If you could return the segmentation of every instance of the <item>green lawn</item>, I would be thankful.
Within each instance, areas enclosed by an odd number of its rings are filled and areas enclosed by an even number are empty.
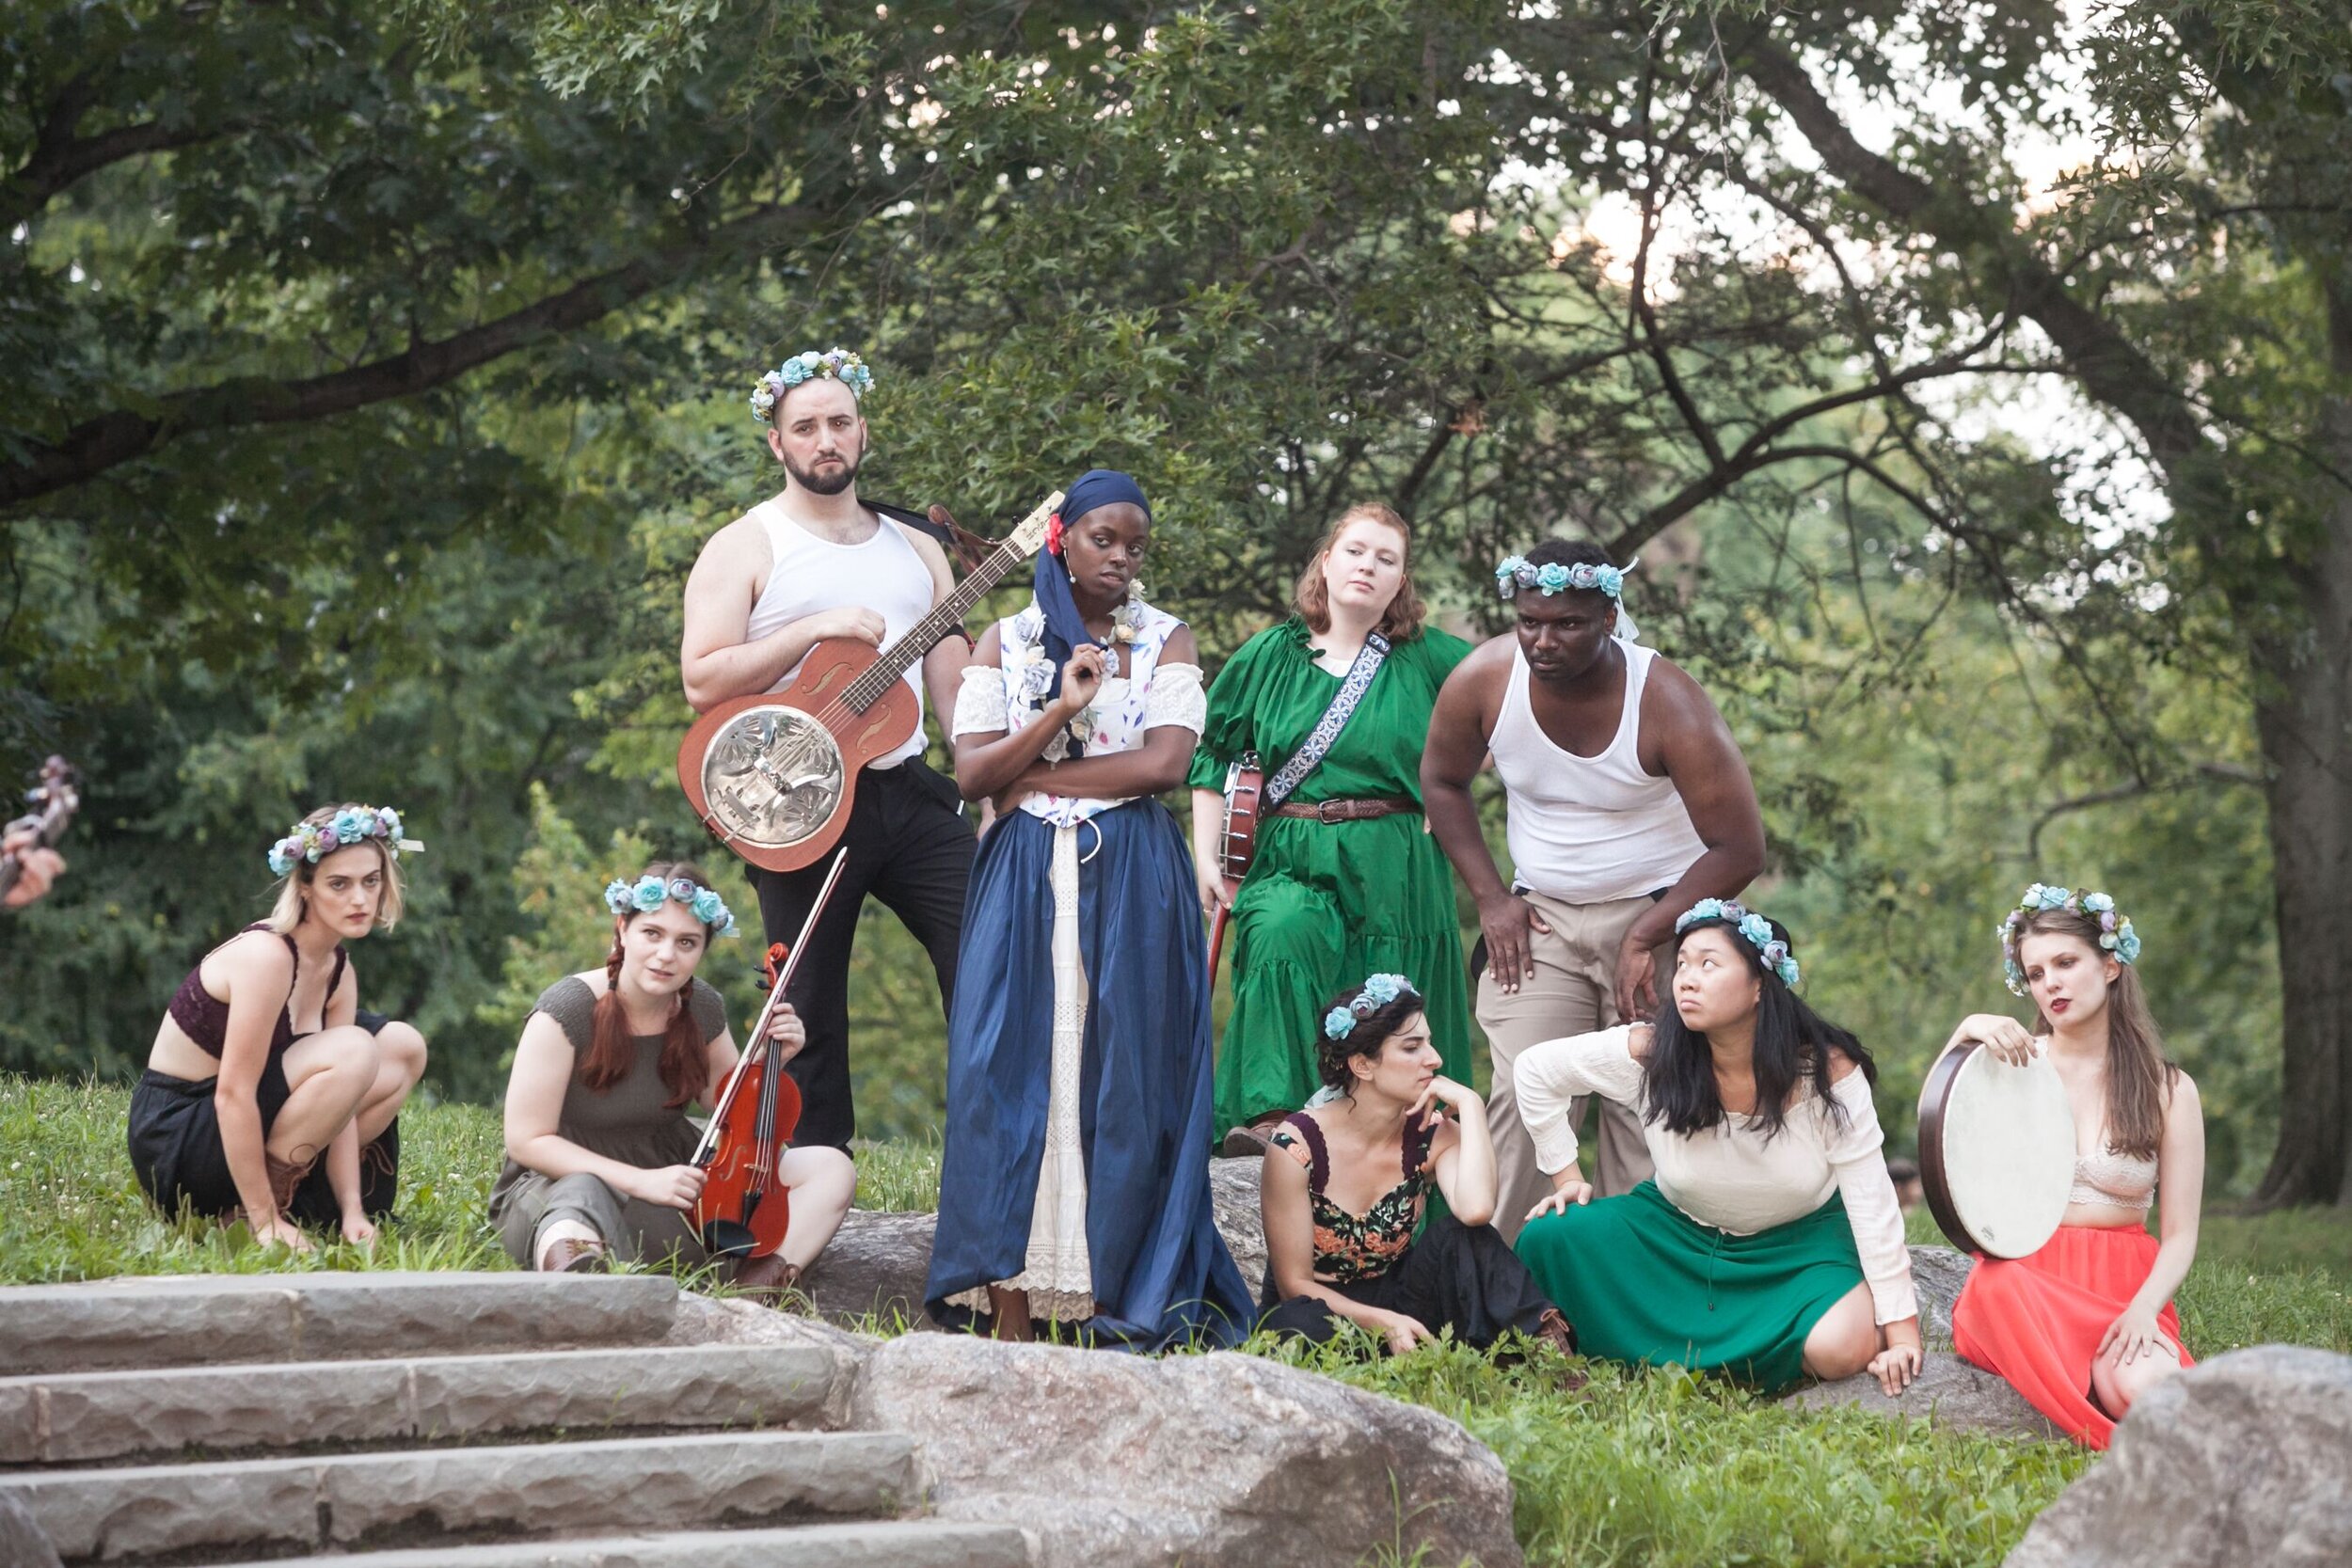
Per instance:
[[[1517,1487],[1518,1533],[1534,1564],[1622,1565],[1998,1563],[2030,1521],[2092,1458],[2069,1447],[1943,1433],[1850,1412],[1802,1414],[1674,1370],[1625,1374],[1598,1367],[1581,1394],[1562,1393],[1551,1356],[1511,1367],[1454,1346],[1396,1361],[1367,1361],[1337,1352],[1261,1345],[1255,1349],[1454,1416],[1502,1456]],[[157,1218],[137,1193],[121,1145],[128,1093],[119,1087],[0,1077],[0,1282],[67,1280],[130,1273],[333,1268],[507,1268],[482,1215],[500,1161],[497,1114],[485,1106],[416,1107],[404,1117],[403,1217],[371,1259],[346,1246],[322,1247],[310,1263],[240,1245],[241,1236]],[[2335,1212],[2207,1220],[2199,1261],[2179,1296],[2187,1339],[2201,1354],[2277,1339],[2352,1352],[2352,1225]],[[861,1152],[860,1202],[869,1208],[923,1209],[936,1200],[938,1147],[892,1143]],[[1933,1240],[1932,1227],[1915,1215],[1915,1240]]]

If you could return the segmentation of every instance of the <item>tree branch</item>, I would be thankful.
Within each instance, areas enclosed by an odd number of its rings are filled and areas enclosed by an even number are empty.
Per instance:
[[[203,431],[316,420],[434,388],[473,369],[545,339],[581,327],[661,288],[713,253],[787,228],[813,229],[814,215],[800,207],[767,207],[713,230],[699,242],[660,251],[469,329],[437,340],[417,341],[404,353],[322,376],[292,381],[239,378],[171,395],[151,415],[119,408],[85,421],[24,462],[0,465],[0,510],[94,478],[181,436]]]
[[[0,195],[0,229],[30,220],[56,195],[97,169],[133,157],[187,148],[245,131],[252,122],[230,120],[209,125],[170,127],[154,120],[119,127],[87,137],[69,137],[54,141],[47,133]]]

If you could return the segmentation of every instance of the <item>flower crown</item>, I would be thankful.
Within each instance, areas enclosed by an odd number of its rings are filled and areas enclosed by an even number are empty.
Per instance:
[[[1614,601],[1621,599],[1625,573],[1632,568],[1605,564],[1549,562],[1539,566],[1532,564],[1523,557],[1514,554],[1501,561],[1494,570],[1500,597],[1508,600],[1524,589],[1535,588],[1548,596],[1571,589],[1598,590]]]
[[[733,935],[736,920],[717,892],[682,877],[667,880],[645,875],[633,883],[616,879],[605,889],[605,902],[615,915],[651,912],[660,908],[665,899],[680,903],[717,935]]]
[[[1382,973],[1369,976],[1357,995],[1348,1003],[1333,1006],[1326,1015],[1322,1022],[1327,1038],[1337,1040],[1350,1036],[1359,1021],[1408,993],[1417,993],[1411,981],[1403,974]]]
[[[822,353],[808,351],[787,359],[777,370],[761,373],[748,401],[757,421],[764,423],[770,420],[776,404],[786,391],[814,377],[829,377],[839,380],[860,400],[873,387],[873,374],[857,354],[837,347]]]
[[[2031,884],[1997,928],[2002,943],[2005,979],[2011,993],[2023,997],[2029,993],[2018,952],[2020,933],[2030,916],[2048,910],[2068,909],[2094,920],[2100,928],[2099,946],[2128,965],[2134,963],[2142,946],[2130,920],[2120,913],[2112,897],[2106,893],[2037,882]]]
[[[1765,916],[1750,911],[1739,901],[1709,897],[1701,900],[1676,919],[1675,931],[1678,938],[1688,927],[1704,920],[1718,919],[1732,923],[1740,934],[1758,951],[1767,968],[1787,986],[1793,989],[1801,979],[1801,970],[1787,942],[1777,938]]]
[[[393,860],[404,850],[421,852],[424,845],[403,836],[402,819],[395,810],[360,805],[337,811],[326,824],[298,823],[267,850],[267,862],[274,876],[287,877],[299,863],[316,863],[326,854],[369,839],[381,840]]]

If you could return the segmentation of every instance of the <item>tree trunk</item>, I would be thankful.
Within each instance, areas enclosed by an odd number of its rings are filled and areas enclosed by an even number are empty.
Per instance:
[[[2252,1200],[2256,1208],[2321,1203],[2352,1204],[2352,491],[2330,480],[2335,495],[2323,512],[2320,536],[2293,577],[2305,615],[2297,637],[2259,641],[2252,652],[2264,685],[2256,705],[2257,728],[2271,777],[2268,794],[2283,1023],[2280,1121],[2278,1149]],[[2338,475],[2352,474],[2352,398],[2335,396],[2323,412],[2319,434],[2324,457]]]

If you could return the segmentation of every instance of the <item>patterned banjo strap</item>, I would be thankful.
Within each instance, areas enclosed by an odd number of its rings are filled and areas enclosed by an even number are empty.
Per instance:
[[[1276,773],[1263,791],[1259,810],[1268,814],[1287,800],[1324,758],[1360,702],[1390,650],[1390,642],[1376,631],[1368,636],[1338,690],[1305,742]]]

